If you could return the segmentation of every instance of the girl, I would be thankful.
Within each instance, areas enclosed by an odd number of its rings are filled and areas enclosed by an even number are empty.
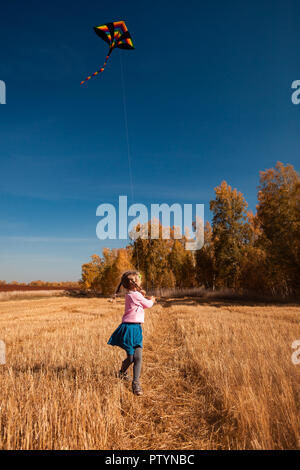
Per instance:
[[[133,363],[133,373],[132,390],[135,395],[142,395],[142,390],[139,381],[142,363],[142,354],[143,340],[141,323],[144,323],[144,308],[149,308],[153,306],[155,299],[154,297],[146,298],[145,293],[141,288],[141,275],[135,271],[128,271],[123,274],[115,295],[117,294],[122,286],[127,290],[125,298],[125,312],[122,318],[122,322],[116,330],[112,334],[107,344],[114,346],[118,346],[124,349],[127,353],[127,357],[123,362],[119,374],[119,378],[129,379],[127,372],[128,367]]]

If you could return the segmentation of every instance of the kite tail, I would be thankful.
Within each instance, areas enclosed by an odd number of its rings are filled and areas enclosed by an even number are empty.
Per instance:
[[[98,74],[103,72],[107,63],[108,60],[113,48],[110,48],[110,49],[103,65],[102,68],[101,68],[90,76],[89,76],[79,84],[83,85],[86,81],[90,80],[90,79]]]

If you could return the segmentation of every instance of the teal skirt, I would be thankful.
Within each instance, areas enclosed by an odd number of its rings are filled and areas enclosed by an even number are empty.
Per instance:
[[[143,347],[143,341],[142,328],[140,323],[121,323],[118,327],[112,334],[107,344],[114,346],[118,346],[123,349],[127,352],[127,354],[133,355],[136,347]]]

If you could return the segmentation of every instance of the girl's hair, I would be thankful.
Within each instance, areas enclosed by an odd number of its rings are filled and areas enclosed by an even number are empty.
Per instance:
[[[140,291],[141,289],[136,282],[136,278],[140,275],[139,272],[135,271],[128,271],[122,274],[121,280],[115,293],[116,296],[120,290],[120,289],[122,285],[125,289],[129,290],[134,287],[138,289]]]

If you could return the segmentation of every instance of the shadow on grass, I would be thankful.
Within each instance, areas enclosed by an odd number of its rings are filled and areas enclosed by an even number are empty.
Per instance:
[[[157,303],[161,305],[165,308],[173,306],[186,306],[207,305],[219,308],[221,308],[224,306],[234,305],[239,306],[255,306],[260,305],[271,306],[286,305],[300,307],[300,301],[293,299],[288,300],[284,299],[276,299],[258,297],[256,298],[250,299],[246,297],[244,298],[227,297],[225,298],[219,297],[215,298],[202,296],[204,297],[195,297],[173,298],[161,298],[157,299]]]
[[[58,378],[74,380],[77,379],[87,379],[92,375],[95,381],[97,375],[101,381],[103,377],[112,377],[113,373],[111,372],[106,372],[97,368],[87,369],[83,366],[75,367],[67,364],[63,365],[55,366],[49,366],[43,363],[37,363],[30,366],[13,366],[10,368],[15,375],[21,375],[25,374],[34,375],[50,375],[54,376]]]
[[[194,412],[194,419],[198,420],[200,423],[204,421],[211,437],[213,436],[214,444],[214,449],[224,449],[228,447],[228,440],[230,436],[232,442],[235,442],[238,432],[238,421],[232,410],[226,408],[221,391],[211,386],[208,379],[203,372],[199,370],[198,364],[194,364],[191,360],[188,365],[181,367],[179,370],[181,376],[187,384],[187,390],[192,387],[202,399],[195,407]]]
[[[175,305],[202,305],[207,304],[220,308],[224,305],[237,305],[250,306],[265,305],[272,306],[281,305],[300,306],[300,297],[297,296],[286,298],[278,296],[273,296],[264,294],[250,293],[241,294],[232,292],[231,293],[214,292],[213,291],[199,295],[180,295],[180,294],[172,296],[157,296],[156,299],[159,304],[166,308]],[[69,289],[65,291],[67,296],[77,298],[100,298],[112,302],[114,301],[112,296],[104,295],[94,291],[88,290]],[[124,294],[118,294],[117,299],[124,298]]]
[[[76,289],[68,289],[64,291],[65,295],[70,296],[68,297],[83,298],[104,298],[105,296],[96,292],[92,291]]]

